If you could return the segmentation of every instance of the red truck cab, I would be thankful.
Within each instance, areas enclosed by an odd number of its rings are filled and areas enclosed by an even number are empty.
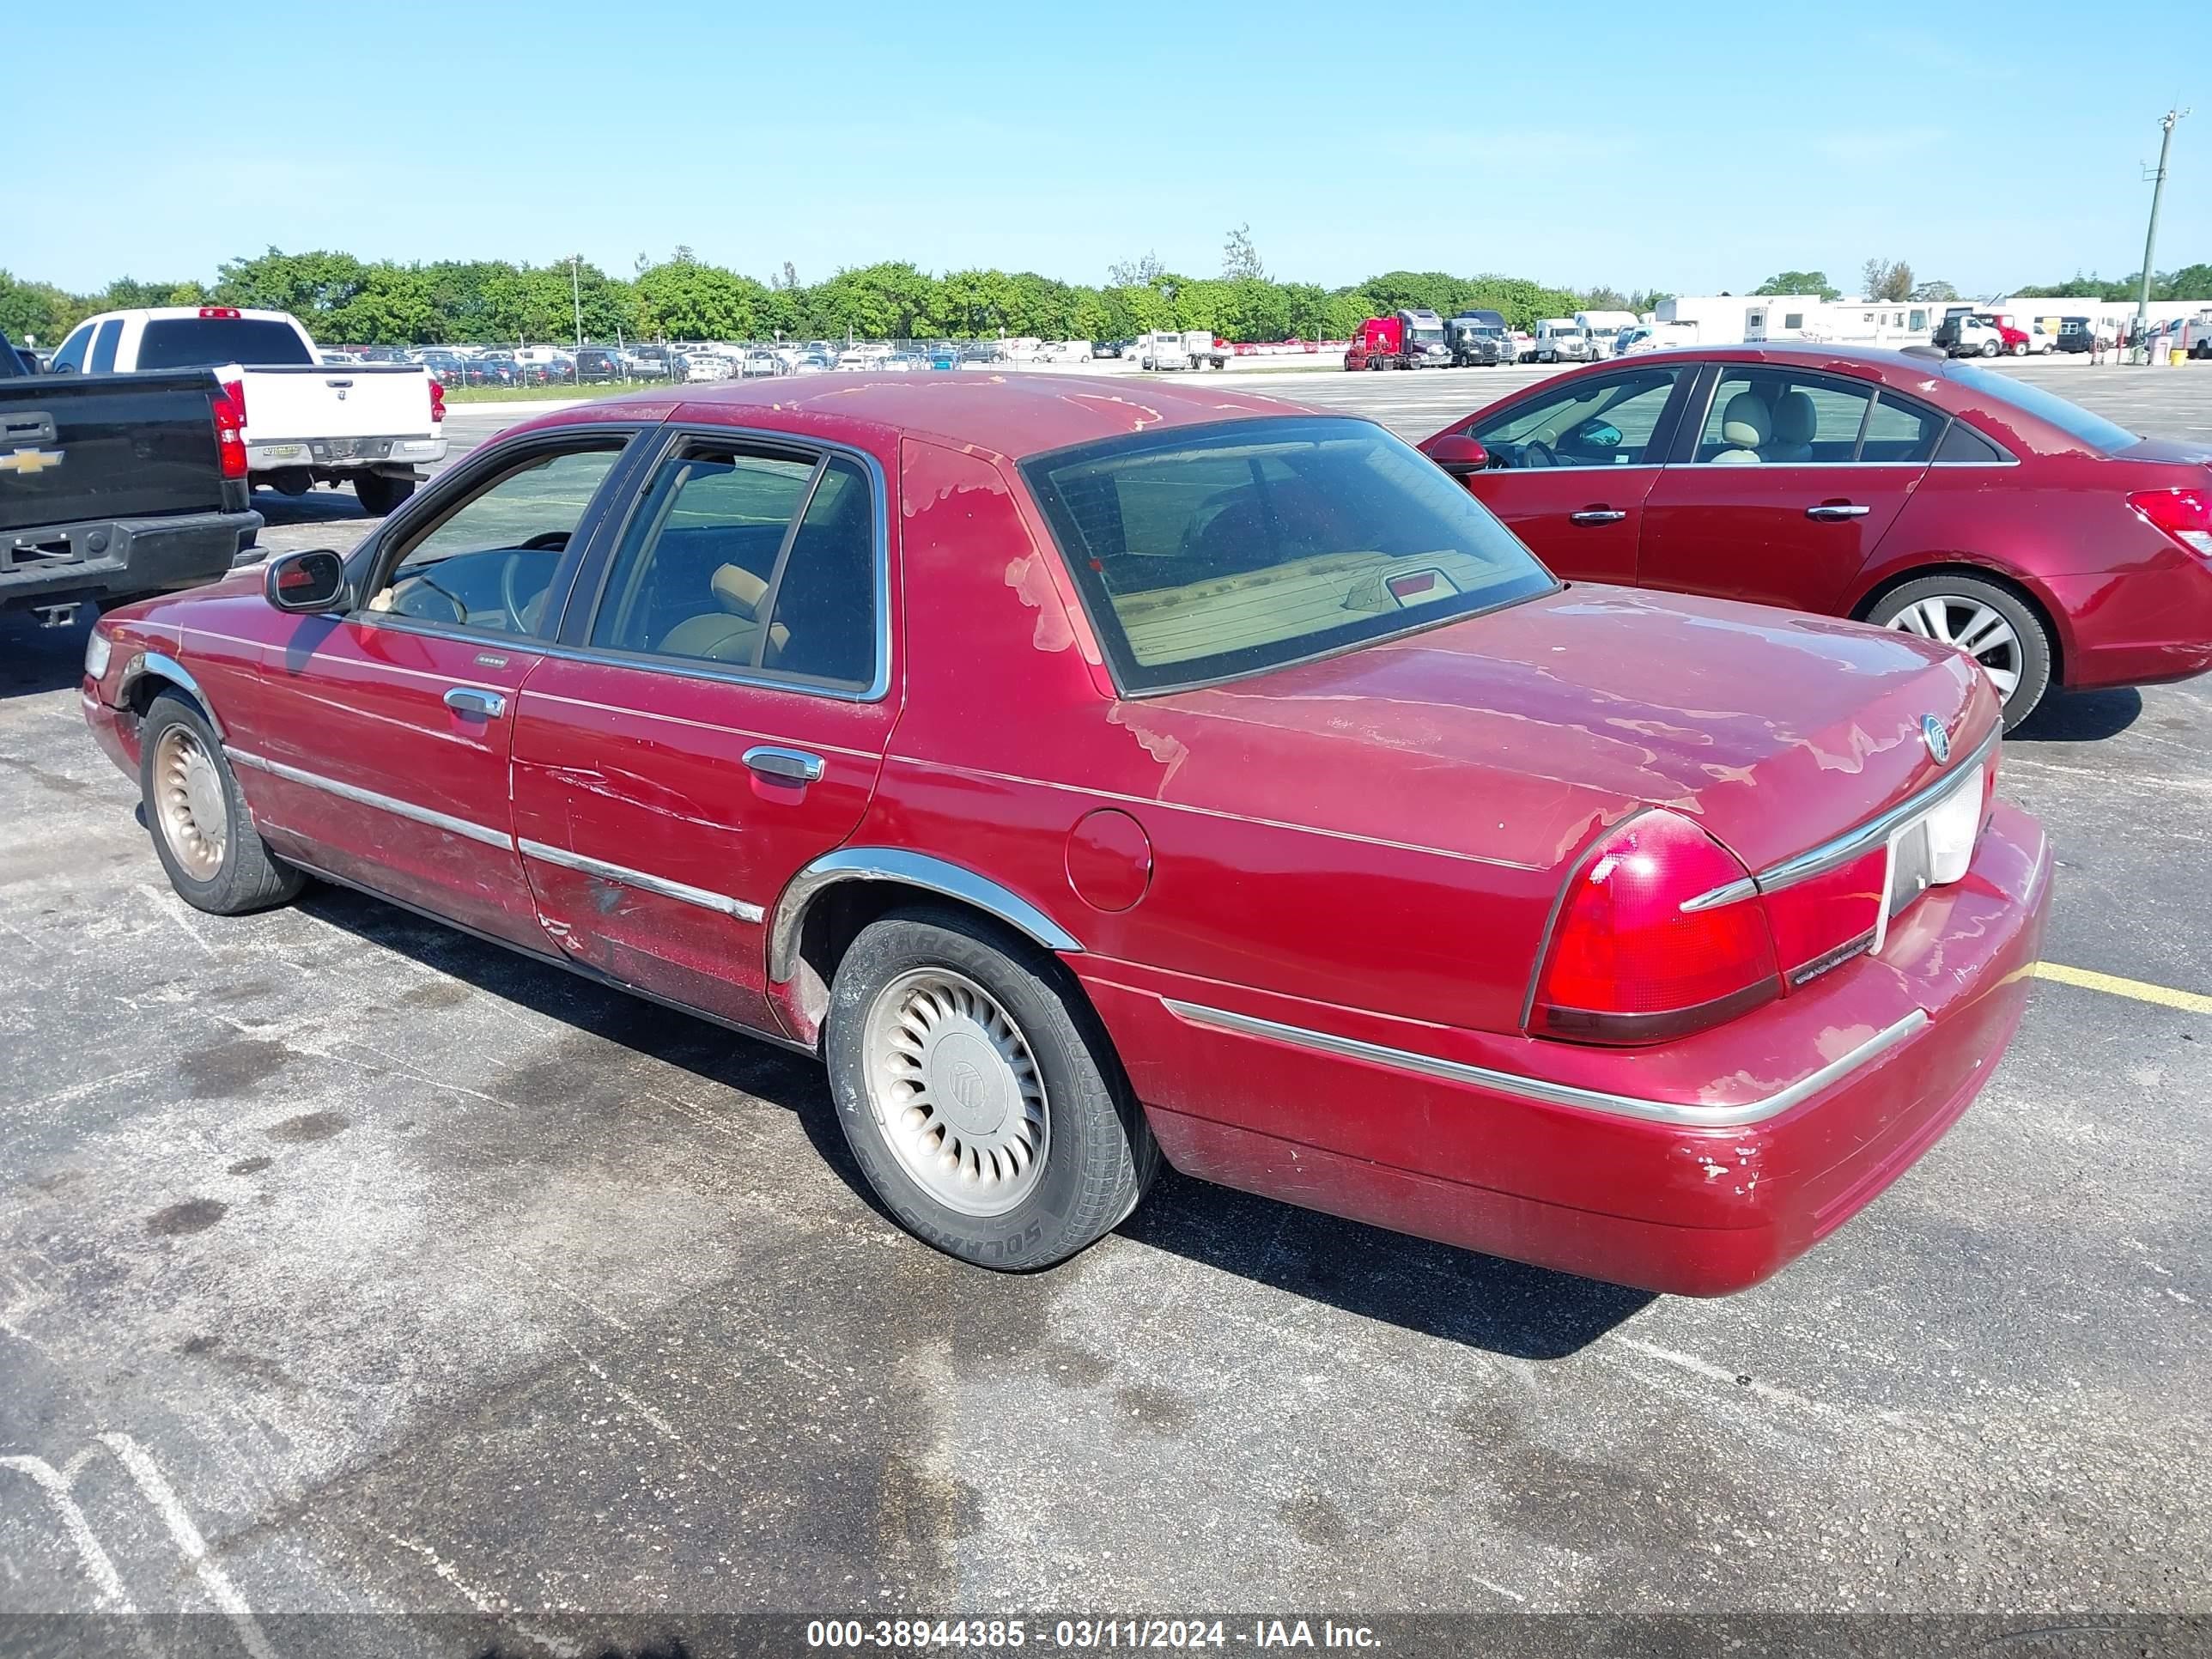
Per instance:
[[[1361,321],[1346,351],[1343,366],[1347,371],[1386,369],[1396,367],[1404,358],[1404,326],[1400,319],[1394,317],[1370,317]]]

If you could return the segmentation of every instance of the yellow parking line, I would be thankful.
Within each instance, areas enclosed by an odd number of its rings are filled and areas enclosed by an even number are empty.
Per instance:
[[[2046,962],[2039,963],[2033,972],[2040,978],[2126,997],[2190,1012],[2212,1014],[2212,996],[2082,969]]]

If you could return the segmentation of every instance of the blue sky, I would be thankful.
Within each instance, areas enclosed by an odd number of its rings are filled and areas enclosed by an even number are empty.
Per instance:
[[[185,9],[143,0],[9,8],[10,129],[47,135],[0,204],[0,268],[83,289],[115,276],[207,276],[222,259],[273,245],[400,258],[586,257],[617,275],[675,246],[763,277],[790,259],[804,281],[883,258],[909,258],[933,270],[991,264],[1097,283],[1110,261],[1153,249],[1174,270],[1217,272],[1224,227],[1247,222],[1271,274],[1336,284],[1394,267],[1506,272],[1576,286],[1740,291],[1780,269],[1821,268],[1847,289],[1868,256],[1895,257],[1971,292],[2088,270],[2118,276],[2139,264],[2158,115],[2175,100],[2201,111],[2180,127],[2162,221],[2160,268],[2212,258],[2212,90],[2197,8],[2148,0],[2099,28],[2080,6],[1967,8],[1640,6],[1613,27],[1589,8],[1497,26],[1499,8],[1118,3],[755,4],[380,0],[371,7]],[[2159,40],[2196,43],[2169,66],[2151,69]],[[2084,35],[2106,38],[2085,67]]]

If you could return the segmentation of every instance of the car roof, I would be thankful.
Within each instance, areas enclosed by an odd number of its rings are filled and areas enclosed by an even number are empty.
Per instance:
[[[1334,412],[1221,387],[1217,382],[1152,382],[1136,386],[1071,375],[969,373],[954,378],[919,378],[908,374],[844,374],[817,381],[775,380],[724,384],[684,393],[679,407],[682,419],[830,435],[829,428],[842,422],[981,448],[1012,459],[1129,433],[1247,417]],[[567,409],[534,426],[621,417],[631,404],[653,420],[670,418],[668,392],[647,391]]]

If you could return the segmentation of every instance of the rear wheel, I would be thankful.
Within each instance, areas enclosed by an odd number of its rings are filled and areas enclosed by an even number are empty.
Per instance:
[[[862,929],[838,965],[823,1043],[836,1108],[848,1145],[877,1195],[900,1223],[940,1249],[976,1265],[1008,1271],[1044,1267],[1077,1253],[1116,1225],[1136,1206],[1158,1164],[1158,1147],[1127,1090],[1103,1033],[1056,963],[1034,946],[959,912],[922,909],[895,913]]]
[[[355,492],[363,509],[373,516],[386,516],[415,493],[416,483],[414,479],[366,473],[356,476],[353,482]]]
[[[1869,615],[1872,623],[1931,638],[1966,651],[1982,666],[2002,701],[2005,727],[2009,731],[2029,717],[2051,687],[2051,646],[2047,627],[2014,592],[1992,583],[1965,575],[1938,574],[1907,582],[1884,597]]]
[[[198,707],[180,693],[167,690],[155,697],[141,726],[141,781],[144,813],[157,854],[174,889],[190,905],[213,914],[234,916],[289,901],[305,885],[302,872],[274,859],[254,828],[236,777],[208,720]]]

